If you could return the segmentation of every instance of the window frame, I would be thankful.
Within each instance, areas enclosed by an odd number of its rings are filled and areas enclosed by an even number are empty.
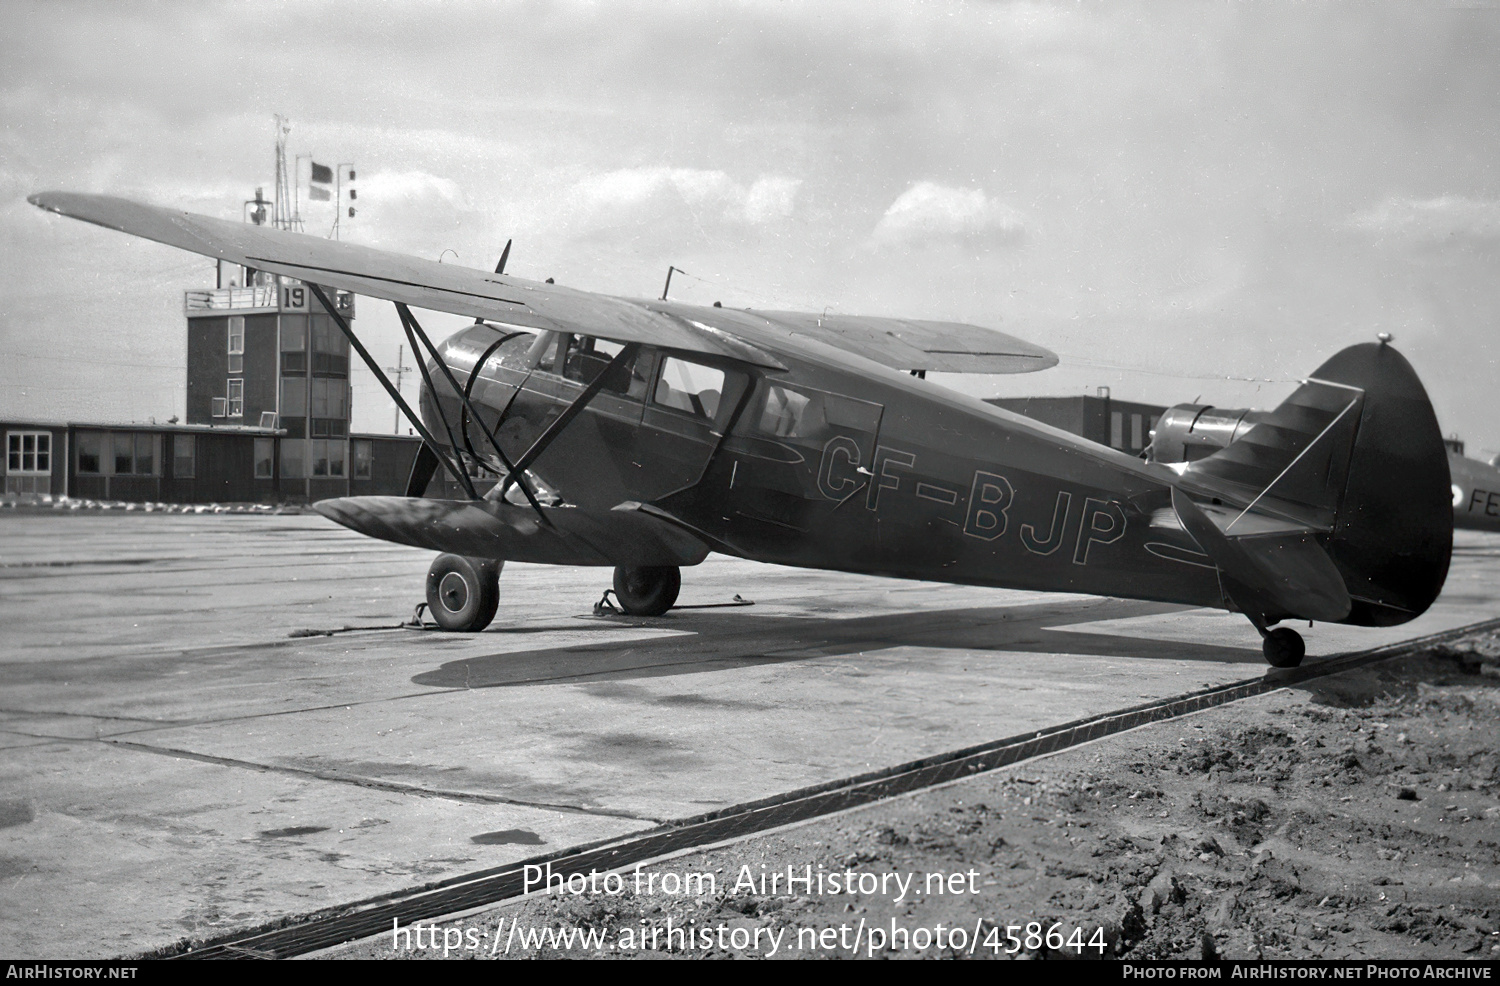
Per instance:
[[[226,417],[239,418],[244,418],[244,378],[228,378],[226,389]]]
[[[713,425],[723,405],[723,399],[730,380],[729,373],[722,368],[703,362],[688,359],[669,353],[663,353],[657,363],[648,394],[648,402],[652,407],[682,415],[690,419]],[[664,382],[670,390],[687,395],[688,391],[679,391],[664,379],[669,364],[674,362],[711,371],[719,375],[718,393],[712,412],[706,409],[701,413],[690,408],[683,408],[662,402],[658,396]],[[698,397],[704,390],[693,391],[690,397]]]
[[[350,439],[350,472],[349,479],[354,480],[367,481],[373,479],[374,443],[371,439]]]
[[[23,476],[52,476],[52,433],[48,431],[26,430],[7,430],[6,452],[7,458],[6,475]],[[35,464],[44,455],[46,459],[47,467],[44,471]],[[25,449],[25,438],[32,438],[32,451],[28,453]],[[13,469],[10,464],[12,456],[16,456],[21,465]],[[32,467],[28,469],[25,465],[27,455],[31,457]],[[12,442],[19,439],[15,452],[11,450]],[[45,439],[46,449],[40,449],[41,439]]]
[[[274,479],[275,463],[277,453],[275,440],[270,438],[255,438],[252,448],[252,474],[254,479]],[[261,452],[263,448],[267,450],[264,460],[262,459]],[[261,467],[263,460],[266,466],[265,472],[261,473]]]
[[[196,435],[189,433],[174,433],[172,437],[172,445],[173,461],[172,474],[174,479],[196,479]],[[188,452],[185,457],[181,452],[181,444],[185,439]],[[182,471],[181,465],[185,458],[188,465],[186,473]]]

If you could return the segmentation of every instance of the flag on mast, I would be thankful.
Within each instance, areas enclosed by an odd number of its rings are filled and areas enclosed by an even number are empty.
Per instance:
[[[311,180],[313,183],[326,184],[331,184],[333,181],[333,173],[331,168],[327,166],[319,164],[315,161],[311,163]]]

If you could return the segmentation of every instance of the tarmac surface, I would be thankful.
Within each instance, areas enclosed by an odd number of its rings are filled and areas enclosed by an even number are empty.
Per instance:
[[[33,958],[129,955],[648,828],[667,821],[1153,699],[1258,676],[1265,669],[1256,632],[1242,617],[1214,611],[1094,597],[944,586],[765,566],[716,556],[685,573],[681,605],[729,603],[738,593],[755,606],[677,610],[661,618],[593,617],[591,608],[610,580],[609,570],[507,565],[496,623],[477,636],[397,628],[420,598],[431,553],[367,540],[315,516],[14,514],[0,519],[0,954]],[[1432,611],[1405,627],[1377,630],[1320,625],[1305,631],[1310,660],[1474,623],[1500,614],[1500,536],[1460,531],[1446,590]]]

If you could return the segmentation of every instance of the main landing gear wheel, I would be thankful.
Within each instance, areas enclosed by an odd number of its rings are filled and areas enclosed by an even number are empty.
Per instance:
[[[617,567],[614,573],[614,592],[626,614],[642,616],[659,616],[668,611],[676,601],[681,587],[680,569],[675,566],[633,568]]]
[[[1295,631],[1284,627],[1268,631],[1263,638],[1263,652],[1266,659],[1274,668],[1293,668],[1299,666],[1305,653],[1304,639]]]
[[[426,595],[429,613],[444,630],[477,633],[487,627],[496,613],[498,602],[498,580],[503,561],[443,554],[434,560],[428,572]]]

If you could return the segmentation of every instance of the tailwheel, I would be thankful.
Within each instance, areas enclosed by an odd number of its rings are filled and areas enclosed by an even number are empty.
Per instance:
[[[648,616],[659,616],[668,611],[676,601],[681,587],[680,569],[676,565],[632,568],[620,567],[615,568],[613,583],[615,594],[626,614]]]
[[[488,626],[496,613],[498,602],[498,578],[504,562],[496,560],[466,557],[453,554],[441,554],[434,560],[428,572],[426,594],[429,612],[442,629],[464,632],[478,632]]]
[[[1278,668],[1293,668],[1299,666],[1305,653],[1305,647],[1303,639],[1296,631],[1283,627],[1266,632],[1263,638],[1263,654],[1271,666]]]

